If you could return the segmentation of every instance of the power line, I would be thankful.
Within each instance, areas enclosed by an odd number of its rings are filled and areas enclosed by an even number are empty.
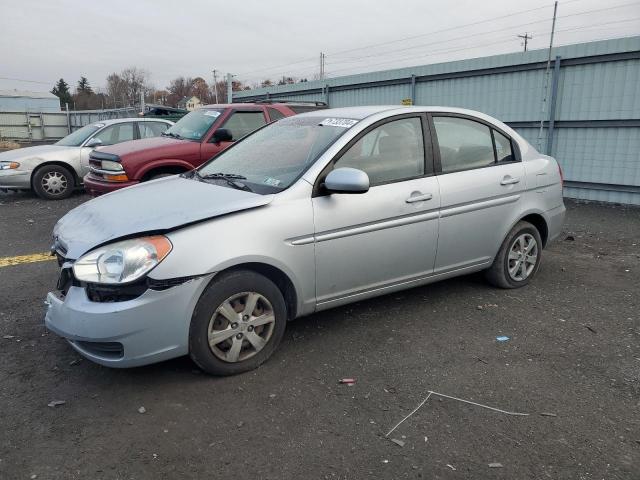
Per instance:
[[[412,36],[385,42],[378,43],[332,53],[327,56],[335,56],[350,52],[388,44],[397,43],[404,41],[454,30],[459,28],[463,28],[506,18],[544,9],[554,4],[548,4],[543,6],[525,10],[519,11],[504,15],[487,19],[480,21],[448,28],[436,31]],[[306,57],[305,59],[276,66],[263,68],[245,72],[239,75],[246,76],[253,73],[278,69],[302,63],[315,63],[315,60]],[[569,0],[563,4],[573,3],[585,0]]]
[[[347,67],[332,71],[332,79],[334,73],[349,70],[363,68],[369,68],[373,66],[381,65],[400,61],[426,57],[446,53],[451,53],[461,51],[471,50],[479,48],[498,44],[502,44],[512,36],[503,37],[499,40],[488,43],[478,44],[468,47],[468,46],[459,48],[430,51],[430,53],[417,55],[411,55],[404,57],[371,64],[364,66]],[[640,20],[640,17],[610,22],[600,23],[585,26],[573,27],[565,29],[556,30],[556,33],[563,33],[576,31],[584,29],[615,24],[624,23]],[[550,33],[550,31],[537,33],[540,36]],[[599,38],[591,40],[594,41],[599,40]],[[331,66],[331,61],[327,63]],[[401,69],[406,67],[397,67]],[[606,37],[609,38],[617,38],[615,37]]]
[[[17,78],[5,77],[0,77],[0,80],[7,80],[24,82],[29,83],[35,83],[48,85],[52,84],[50,82],[46,82],[33,80],[21,79]]]

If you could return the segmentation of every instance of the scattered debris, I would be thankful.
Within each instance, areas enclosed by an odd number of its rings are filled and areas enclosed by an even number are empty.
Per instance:
[[[540,412],[541,417],[542,416],[553,417],[557,417],[557,414],[549,412]]]
[[[4,335],[4,337],[2,338],[7,339],[12,339],[16,337],[13,335]]]
[[[382,460],[382,463],[386,463],[385,464],[389,463],[389,460],[387,459]]]
[[[241,421],[237,423],[237,427],[240,428],[244,425],[244,422]]]
[[[404,441],[397,439],[391,439],[392,442],[400,446],[400,447],[404,447],[405,443]]]
[[[273,393],[269,395],[269,398],[273,398],[272,399],[276,397],[276,394],[273,394]]]
[[[143,414],[147,413],[146,412],[146,408],[143,406],[142,406],[138,408],[138,413]]]
[[[584,327],[588,329],[588,330],[594,334],[597,334],[597,331],[592,327],[588,325],[584,325]]]
[[[31,224],[35,223],[33,219],[27,219],[27,222]]]
[[[480,357],[476,357],[477,361],[481,362],[485,364],[488,364],[488,362],[481,358]]]
[[[483,310],[484,308],[482,305],[478,305],[476,308],[479,310]]]
[[[569,235],[563,240],[568,241],[575,241],[575,237],[571,235]]]
[[[496,339],[499,342],[504,342],[509,340],[510,338],[507,336],[497,336]]]
[[[395,430],[405,421],[409,418],[423,406],[427,402],[431,395],[435,395],[440,397],[441,402],[443,397],[444,398],[450,399],[484,408],[508,415],[517,416],[528,416],[528,413],[511,412],[500,409],[475,402],[455,397],[429,390],[428,394],[422,402],[410,413],[406,416],[391,429],[384,437],[387,437]]]
[[[54,408],[57,406],[63,405],[66,404],[66,401],[62,400],[54,400],[50,402],[49,401],[48,406]]]
[[[79,364],[81,361],[81,359],[77,358],[79,359],[75,359],[70,362],[69,363],[70,366],[73,366]]]
[[[345,384],[349,386],[355,385],[356,381],[354,378],[344,378],[340,380],[339,381],[340,384]]]
[[[503,468],[503,465],[501,463],[497,462],[493,463],[490,463],[488,464],[489,468]]]
[[[457,470],[453,465],[449,464],[445,465],[451,469],[451,470],[455,471]]]
[[[37,479],[37,474],[32,474],[30,477],[31,480],[33,480]]]
[[[424,438],[424,442],[427,443],[428,442],[428,438],[426,435]]]

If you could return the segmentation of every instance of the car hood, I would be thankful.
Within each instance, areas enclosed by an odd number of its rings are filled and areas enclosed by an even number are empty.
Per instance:
[[[177,176],[173,176],[122,189],[89,201],[73,209],[60,219],[54,228],[54,243],[57,250],[62,250],[68,259],[76,259],[91,249],[117,239],[143,233],[168,231],[186,225],[231,213],[263,206],[271,202],[274,195],[262,195]]]
[[[100,147],[99,151],[115,155],[126,161],[130,157],[134,157],[141,161],[150,160],[155,159],[160,152],[163,158],[184,154],[185,152],[198,151],[199,153],[200,146],[199,142],[164,137],[155,137],[124,142],[117,144],[108,146]]]
[[[0,153],[0,161],[19,161],[23,159],[39,158],[46,159],[50,157],[57,157],[61,151],[74,150],[79,147],[74,147],[55,145],[41,145],[43,146],[38,146],[22,148],[12,150]]]

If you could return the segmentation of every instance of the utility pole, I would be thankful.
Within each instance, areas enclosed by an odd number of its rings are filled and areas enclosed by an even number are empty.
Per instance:
[[[321,52],[320,53],[320,75],[319,73],[320,80],[324,79],[325,73],[325,54]]]
[[[232,80],[233,76],[231,73],[227,73],[227,100],[228,104],[233,103],[233,91]]]
[[[557,13],[558,0],[556,0],[554,4],[554,9],[549,49],[548,58],[545,75],[545,80],[543,96],[541,110],[541,115],[539,131],[537,142],[537,148],[539,152],[541,149],[542,137],[544,122],[544,118],[546,110],[547,96],[551,61],[552,51],[554,36]]]
[[[532,35],[528,35],[528,34],[526,31],[524,35],[517,35],[517,37],[522,38],[524,41],[524,52],[528,51],[527,50],[527,48],[528,40],[533,38]]]
[[[212,71],[213,75],[214,87],[214,91],[215,103],[218,104],[218,99],[217,80],[217,70],[215,69]]]

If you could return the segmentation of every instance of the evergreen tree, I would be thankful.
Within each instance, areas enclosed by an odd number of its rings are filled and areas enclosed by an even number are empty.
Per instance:
[[[94,93],[91,87],[87,78],[83,76],[82,75],[80,79],[78,82],[77,91],[78,93],[90,95]]]
[[[73,102],[71,94],[69,91],[69,85],[61,77],[56,83],[51,91],[55,95],[60,99],[61,106],[65,108],[65,104],[69,104],[71,106]]]

